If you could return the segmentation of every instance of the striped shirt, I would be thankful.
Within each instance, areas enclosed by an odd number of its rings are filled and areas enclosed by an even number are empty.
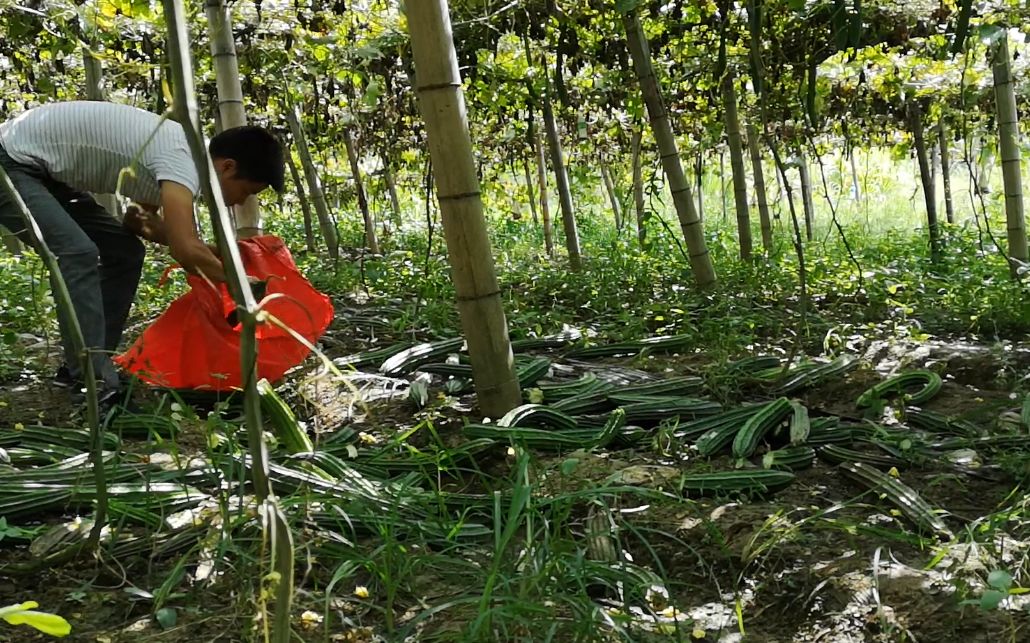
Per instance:
[[[199,179],[182,127],[174,121],[166,120],[161,123],[158,115],[127,105],[96,101],[72,101],[46,104],[29,110],[0,126],[0,145],[15,162],[40,169],[53,179],[77,190],[103,194],[115,193],[121,169],[131,165],[138,153],[139,157],[133,168],[136,176],[124,175],[120,191],[122,196],[144,205],[160,205],[159,182],[167,180],[182,184],[196,196],[199,192]]]

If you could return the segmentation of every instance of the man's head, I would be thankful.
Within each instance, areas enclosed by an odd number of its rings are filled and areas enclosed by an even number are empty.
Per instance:
[[[225,204],[231,206],[243,203],[250,195],[257,194],[270,186],[277,192],[282,192],[284,184],[284,159],[282,146],[272,134],[261,127],[248,125],[228,129],[214,136],[209,143],[209,153],[218,176]]]

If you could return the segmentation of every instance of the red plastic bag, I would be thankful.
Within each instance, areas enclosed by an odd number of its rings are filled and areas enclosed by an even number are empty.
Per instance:
[[[144,331],[128,350],[113,359],[117,364],[151,385],[173,389],[197,389],[211,391],[226,391],[243,386],[240,371],[240,345],[241,325],[231,326],[227,319],[237,308],[223,283],[216,289],[201,278],[190,275],[186,277],[192,289],[172,303],[168,309]],[[333,309],[328,297],[315,289],[299,272],[285,244],[276,236],[266,235],[240,240],[238,244],[246,275],[267,282],[266,296],[279,295],[266,302],[264,310],[313,345],[322,335],[333,318]],[[307,357],[311,350],[282,328],[269,320],[257,325],[258,376],[274,382]]]

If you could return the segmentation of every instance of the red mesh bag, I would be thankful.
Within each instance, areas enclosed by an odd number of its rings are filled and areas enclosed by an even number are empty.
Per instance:
[[[216,289],[199,277],[188,275],[189,291],[174,301],[166,311],[143,332],[128,350],[114,358],[115,363],[151,385],[165,388],[222,391],[241,387],[240,360],[241,324],[231,322],[236,306],[223,283]],[[274,296],[262,308],[312,345],[322,336],[333,317],[333,308],[328,297],[315,289],[298,271],[290,253],[280,238],[267,235],[240,240],[238,245],[246,274],[266,283],[265,296]],[[277,324],[267,320],[257,325],[258,376],[274,382],[307,357],[310,349]]]

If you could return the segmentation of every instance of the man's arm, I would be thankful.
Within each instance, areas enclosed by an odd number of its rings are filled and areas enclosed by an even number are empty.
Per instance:
[[[197,235],[193,211],[193,193],[183,185],[170,181],[162,181],[160,191],[164,223],[164,234],[172,256],[186,270],[192,274],[200,274],[215,282],[225,282],[223,265],[211,250]]]

